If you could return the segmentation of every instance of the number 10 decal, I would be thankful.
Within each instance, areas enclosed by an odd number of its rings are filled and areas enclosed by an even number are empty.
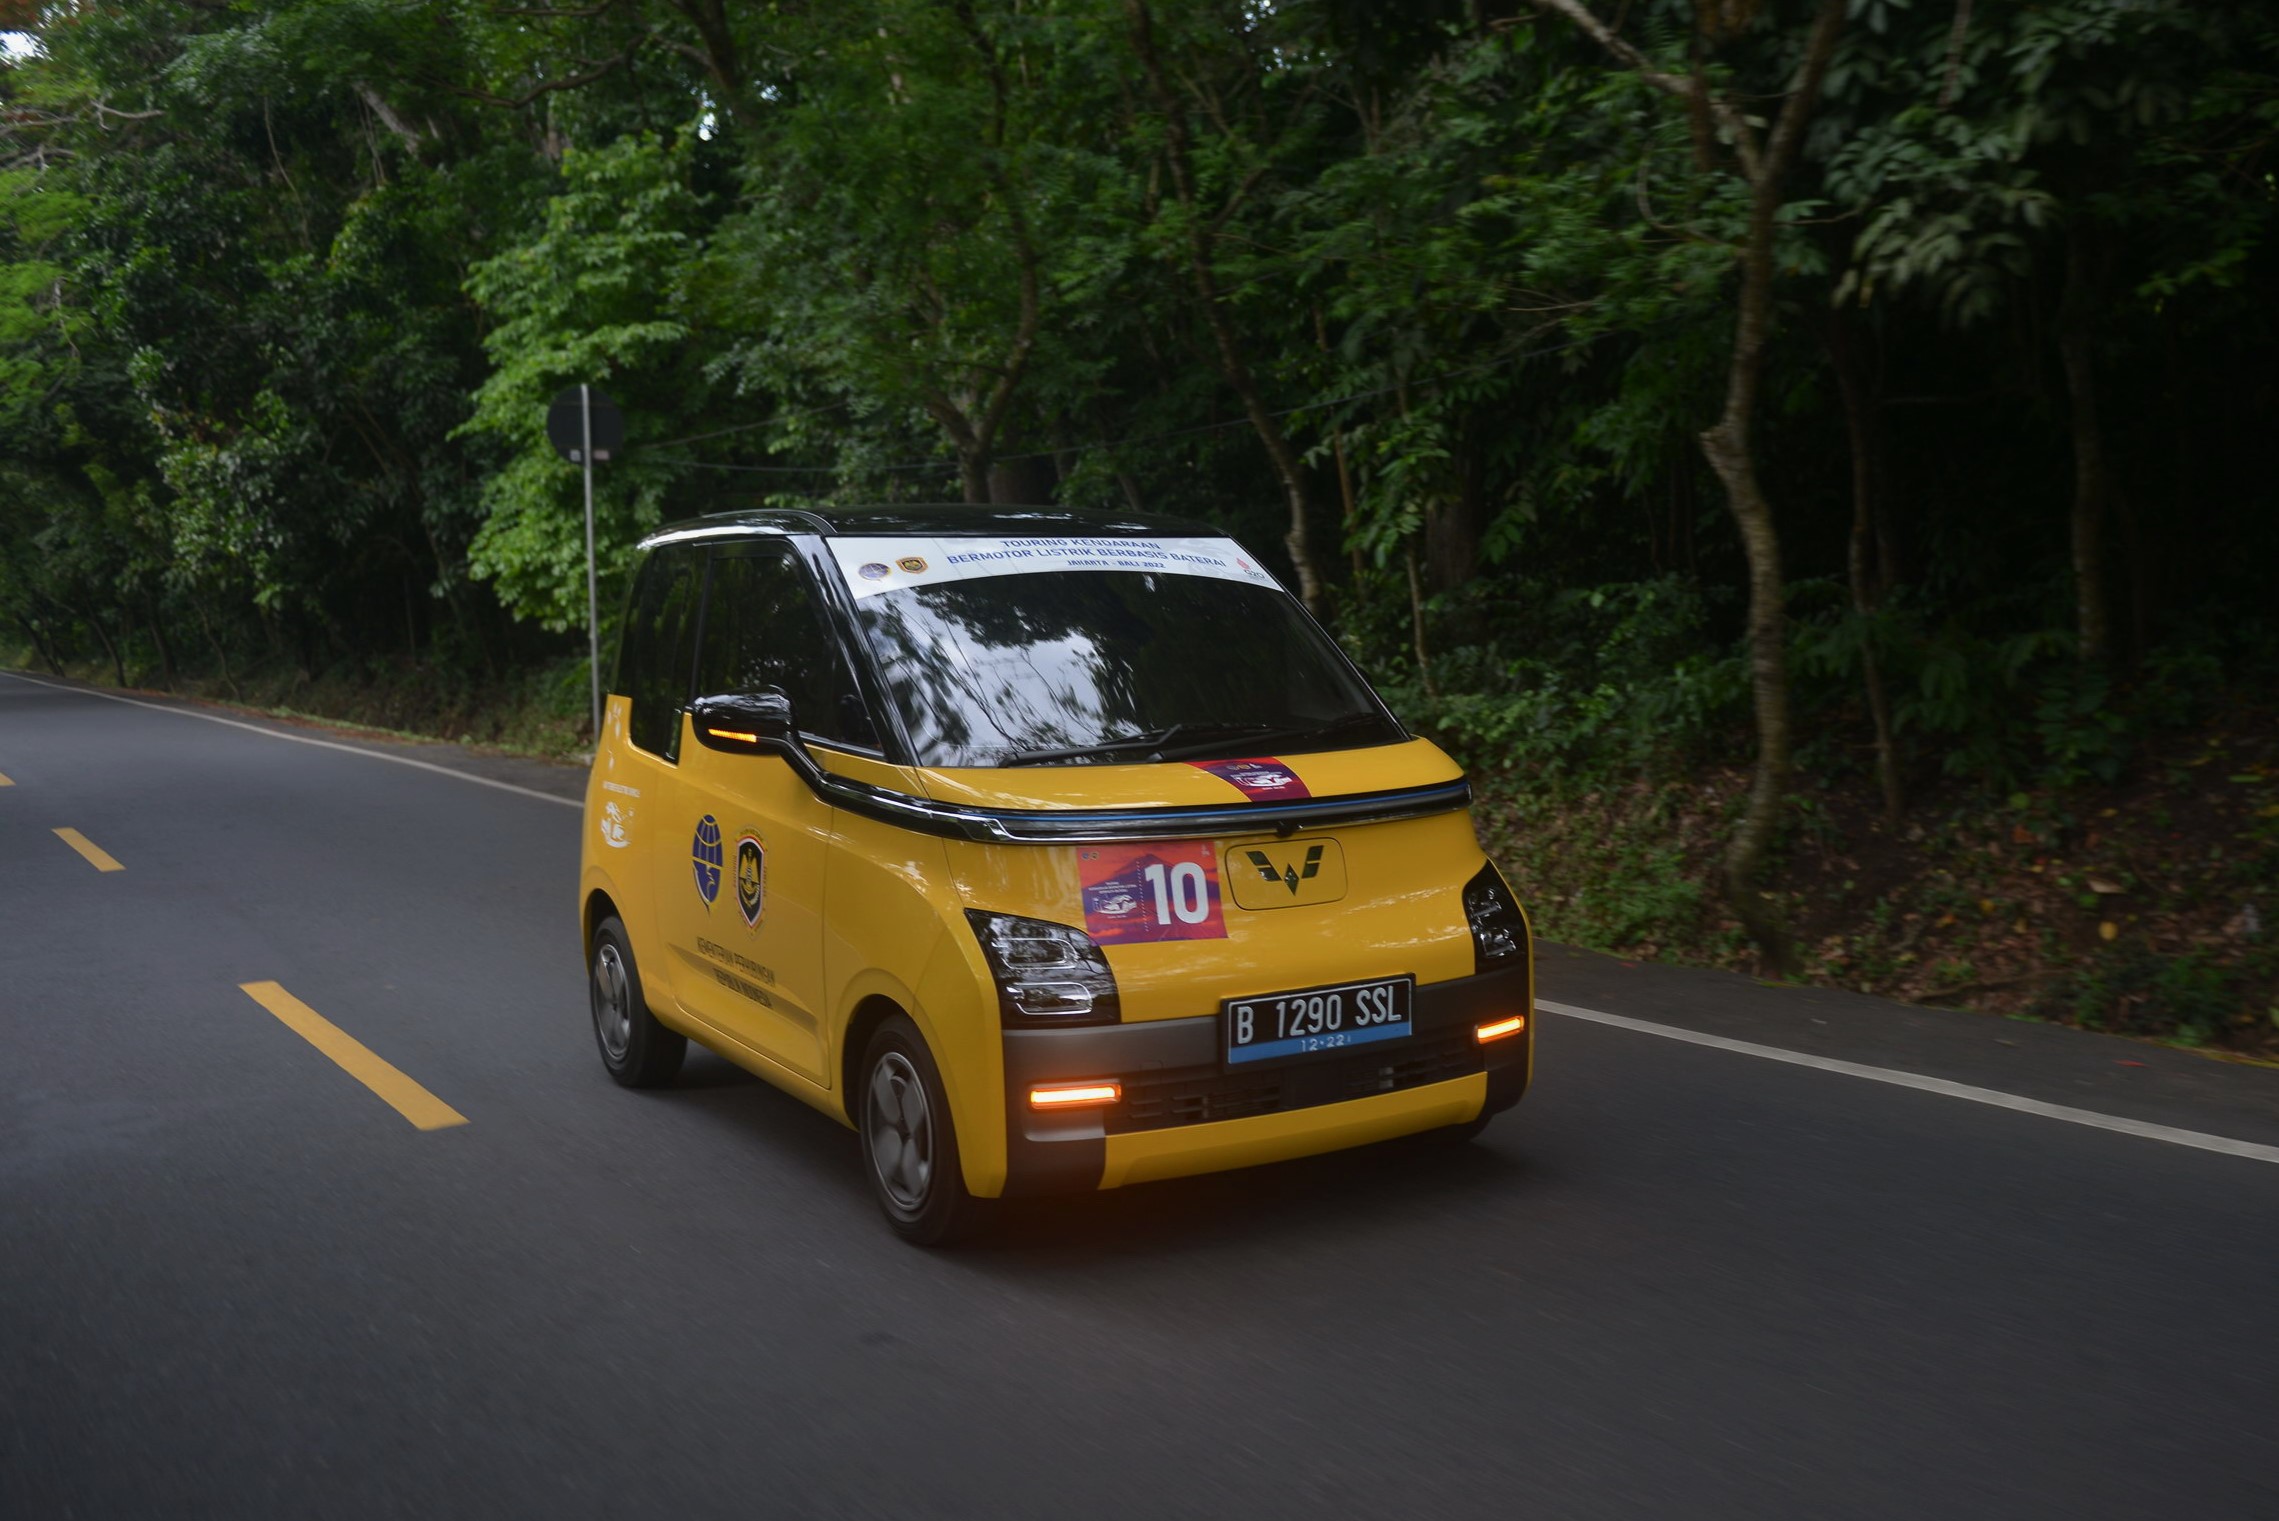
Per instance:
[[[1190,925],[1203,923],[1209,918],[1212,906],[1203,867],[1193,862],[1179,862],[1167,868],[1162,862],[1150,862],[1141,869],[1143,878],[1152,890],[1157,925],[1169,925],[1175,914],[1179,922]]]
[[[1226,938],[1215,847],[1206,841],[1122,846],[1082,847],[1078,852],[1086,931],[1103,944]]]

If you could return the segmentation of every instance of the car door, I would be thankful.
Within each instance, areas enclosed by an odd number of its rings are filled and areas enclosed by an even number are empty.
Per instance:
[[[596,767],[600,798],[593,824],[611,864],[611,876],[630,891],[619,891],[617,905],[630,933],[650,997],[661,1002],[670,992],[673,971],[656,910],[656,859],[660,853],[680,856],[669,820],[676,815],[677,762],[683,712],[688,702],[697,609],[704,567],[700,552],[679,545],[656,550],[643,564],[631,596],[611,693],[624,699],[622,727],[613,722],[598,745]]]
[[[834,814],[780,755],[723,752],[705,746],[684,732],[679,767],[682,830],[687,840],[675,881],[660,884],[678,997],[684,1010],[785,1068],[828,1087],[823,961],[826,865],[835,830]],[[802,737],[827,741],[867,738],[867,719],[849,698],[854,686],[803,563],[786,541],[760,541],[720,547],[712,553],[695,663],[697,696],[777,689],[789,697]]]

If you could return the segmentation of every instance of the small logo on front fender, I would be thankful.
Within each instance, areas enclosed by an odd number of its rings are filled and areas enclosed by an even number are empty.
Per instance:
[[[635,810],[612,799],[605,802],[598,820],[598,830],[605,843],[612,848],[624,849],[630,844],[630,832]]]
[[[735,861],[738,910],[748,926],[756,928],[760,921],[764,905],[765,872],[763,846],[756,836],[746,833],[737,842]]]
[[[714,815],[706,814],[698,822],[692,839],[691,856],[695,886],[700,898],[708,910],[716,900],[720,889],[723,863],[722,834]]]

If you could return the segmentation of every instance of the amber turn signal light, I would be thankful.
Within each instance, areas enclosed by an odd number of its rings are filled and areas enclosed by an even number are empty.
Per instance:
[[[1475,1038],[1478,1043],[1484,1044],[1522,1032],[1526,1026],[1525,1015],[1516,1015],[1480,1025],[1475,1028]]]
[[[1113,1081],[1090,1082],[1033,1087],[1029,1095],[1032,1106],[1041,1109],[1110,1104],[1121,1100],[1121,1084]]]
[[[713,738],[754,745],[759,744],[759,737],[756,733],[726,730],[708,727],[706,733]]]

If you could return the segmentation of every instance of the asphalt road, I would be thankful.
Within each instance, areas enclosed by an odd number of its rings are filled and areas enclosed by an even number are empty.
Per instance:
[[[0,1516],[1599,1517],[2279,1517],[2279,1165],[1554,1015],[1543,1021],[1535,1091],[1475,1145],[1451,1153],[1410,1144],[1029,1209],[983,1248],[940,1255],[902,1247],[873,1215],[850,1134],[716,1059],[696,1055],[677,1089],[632,1095],[608,1082],[592,1050],[574,929],[575,774],[416,746],[370,748],[532,789],[529,793],[2,676],[0,684],[0,1285]],[[1551,952],[1544,998],[2266,1145],[2279,1141],[2279,1076],[2077,1033]],[[421,1130],[240,988],[272,981],[466,1120]],[[59,827],[118,863],[103,871]]]

